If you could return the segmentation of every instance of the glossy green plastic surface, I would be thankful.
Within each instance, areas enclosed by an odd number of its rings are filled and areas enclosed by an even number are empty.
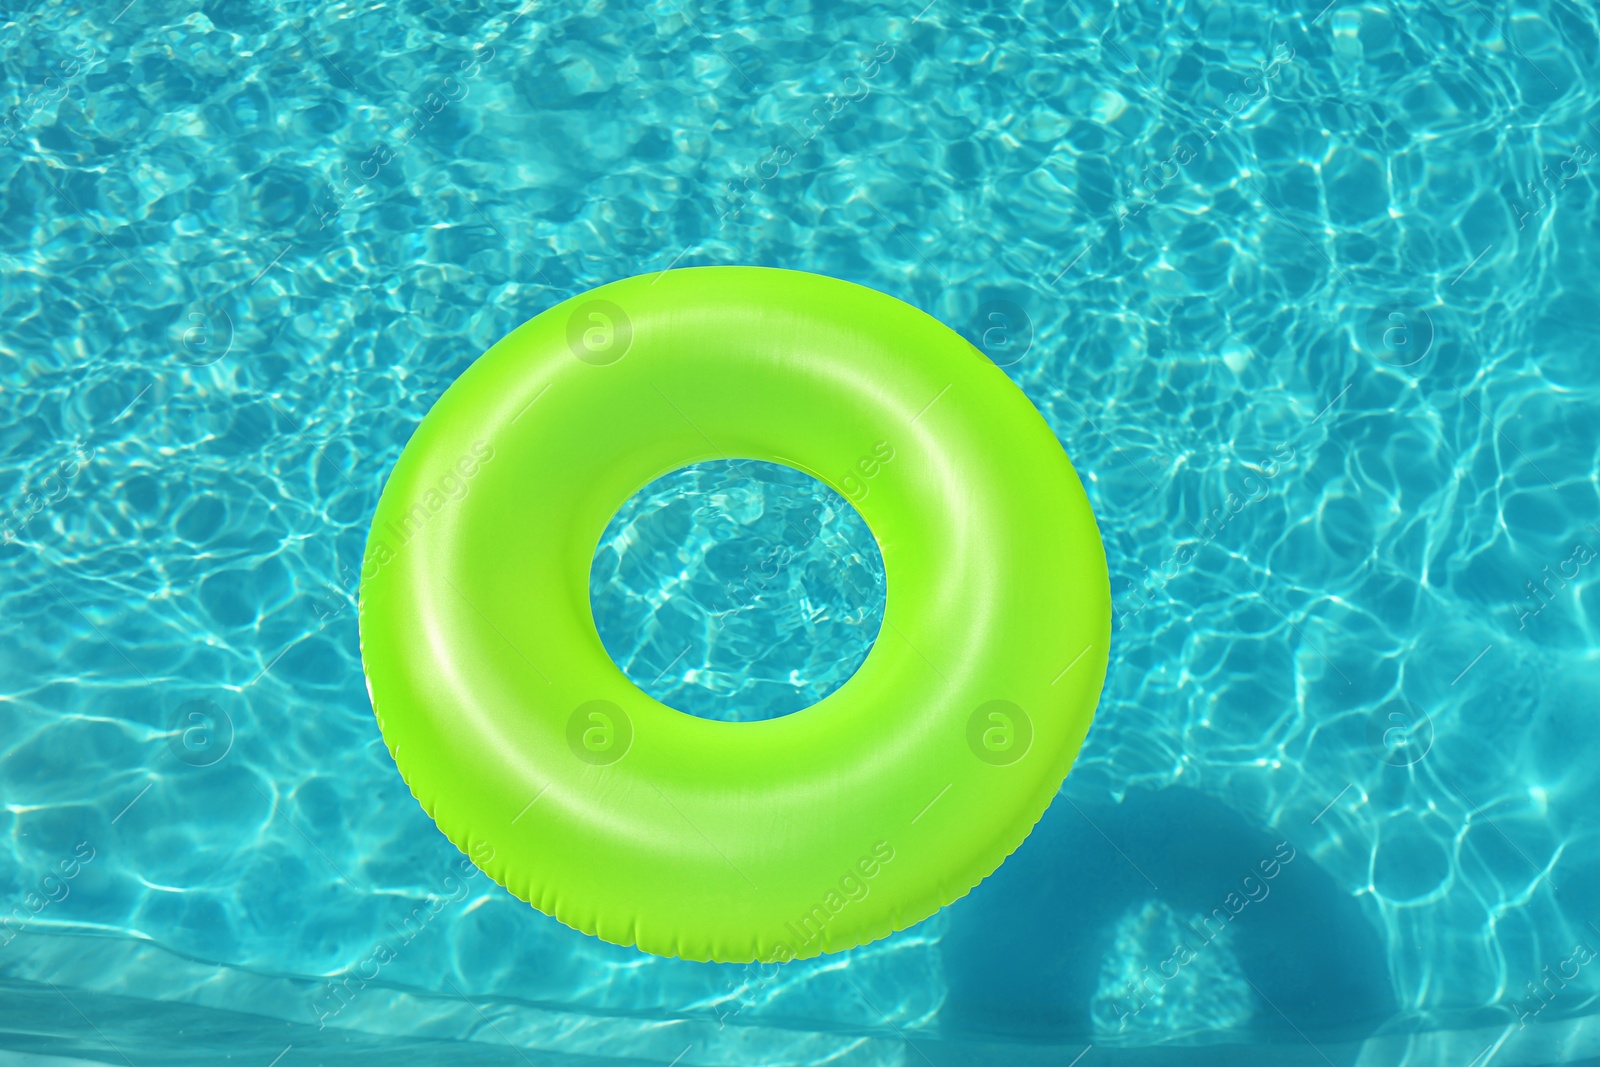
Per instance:
[[[366,550],[360,596],[361,653],[379,726],[406,783],[443,832],[500,884],[561,922],[614,943],[697,960],[781,962],[857,946],[913,924],[969,891],[1021,843],[1056,794],[1089,728],[1109,657],[1110,591],[1103,549],[1086,496],[1060,444],[1018,387],[962,337],[923,313],[882,293],[819,275],[762,268],[708,266],[622,280],[573,298],[522,325],[469,368],[422,421],[384,488]],[[632,684],[604,651],[591,615],[587,578],[601,532],[628,497],[659,476],[697,461],[746,458],[789,464],[846,494],[875,534],[886,567],[886,614],[878,640],[856,675],[818,705],[761,722],[713,722],[664,707]]]

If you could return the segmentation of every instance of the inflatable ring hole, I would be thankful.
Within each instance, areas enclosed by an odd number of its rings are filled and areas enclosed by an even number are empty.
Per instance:
[[[608,654],[632,682],[661,703],[690,715],[722,721],[759,721],[795,713],[822,700],[855,675],[876,640],[886,607],[884,564],[874,536],[859,513],[839,493],[799,470],[769,462],[730,460],[698,463],[660,477],[630,498],[610,521],[597,547],[590,572],[590,604],[598,633]]]

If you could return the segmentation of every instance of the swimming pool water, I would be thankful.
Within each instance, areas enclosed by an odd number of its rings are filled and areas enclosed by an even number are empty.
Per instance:
[[[1599,566],[1600,18],[1591,5],[1454,3],[926,4],[284,3],[43,0],[0,13],[0,405],[0,834],[0,1050],[101,1062],[841,1064],[1134,1063],[1545,1064],[1600,1058],[1600,745]],[[1028,844],[966,899],[882,943],[770,971],[657,959],[578,935],[466,872],[395,774],[366,702],[353,617],[361,548],[385,475],[431,403],[489,343],[564,297],[622,276],[718,262],[818,270],[894,294],[967,333],[1027,392],[1073,457],[1104,534],[1117,612],[1107,687],[1080,762]],[[593,603],[642,683],[731,718],[786,711],[847,676],[875,632],[882,563],[840,510],[812,537],[763,527],[764,507],[651,528],[598,554]],[[783,584],[729,641],[627,655],[719,578],[718,555],[786,552]],[[793,510],[833,508],[826,493],[768,472],[758,494]],[[657,485],[631,507],[671,509],[672,484]]]
[[[600,638],[613,659],[641,689],[677,710],[721,721],[754,721],[793,713],[818,702],[849,679],[867,657],[881,625],[885,606],[883,561],[871,531],[843,496],[798,470],[762,461],[718,460],[680,469],[645,487],[621,508],[601,537],[590,577],[591,603]]]

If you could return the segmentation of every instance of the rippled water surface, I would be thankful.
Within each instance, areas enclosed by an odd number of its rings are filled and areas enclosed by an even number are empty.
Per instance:
[[[1592,5],[1453,3],[1011,5],[303,3],[43,0],[0,10],[0,628],[0,1048],[103,1063],[1065,1064],[1069,1062],[1543,1064],[1600,1058],[1600,492],[1600,21]],[[622,276],[718,262],[795,267],[874,286],[961,329],[1007,371],[1056,431],[1091,495],[1112,571],[1116,618],[1107,685],[1081,761],[1028,844],[968,898],[885,942],[768,971],[657,959],[573,933],[468,871],[403,786],[376,730],[360,668],[354,598],[365,534],[386,475],[429,406],[491,342],[560,299]],[[871,533],[832,490],[771,468],[735,475],[714,465],[670,476],[628,503],[597,549],[591,592],[607,647],[638,683],[683,710],[728,719],[791,713],[847,679],[878,632],[885,580]],[[753,563],[760,589],[730,602]]]
[[[612,657],[641,688],[669,706],[707,718],[748,722],[790,714],[816,703],[848,680],[864,660],[883,620],[885,573],[878,547],[864,521],[842,496],[797,470],[758,461],[721,460],[689,467],[658,480],[628,502],[603,534],[591,574],[591,601],[599,635]]]

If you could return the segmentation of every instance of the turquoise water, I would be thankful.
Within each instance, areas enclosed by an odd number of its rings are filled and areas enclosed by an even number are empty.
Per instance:
[[[658,480],[625,504],[603,533],[591,572],[591,603],[599,635],[610,656],[641,689],[676,710],[717,720],[754,721],[794,713],[817,702],[848,680],[866,658],[881,626],[885,604],[885,566],[870,529],[845,498],[801,471],[762,461],[719,460],[685,468]]]
[[[1014,5],[358,4],[45,1],[0,12],[0,389],[0,800],[0,1062],[239,1063],[1014,1064],[1122,1063],[1547,1064],[1600,1058],[1599,655],[1600,439],[1600,22],[1592,6],[1441,3]],[[473,876],[404,789],[374,727],[358,662],[354,580],[383,478],[434,399],[496,338],[566,296],[622,276],[718,262],[822,271],[888,292],[967,332],[1027,392],[1071,454],[1102,524],[1117,610],[1107,687],[1079,765],[1030,841],[972,895],[906,932],[851,952],[766,971],[656,959],[577,935]],[[846,678],[875,635],[884,576],[858,521],[803,479],[711,471],[647,491],[597,551],[595,601],[611,650],[641,684],[695,713],[747,718],[790,711]],[[713,639],[667,647],[664,638],[708,633],[731,563],[785,562]]]

